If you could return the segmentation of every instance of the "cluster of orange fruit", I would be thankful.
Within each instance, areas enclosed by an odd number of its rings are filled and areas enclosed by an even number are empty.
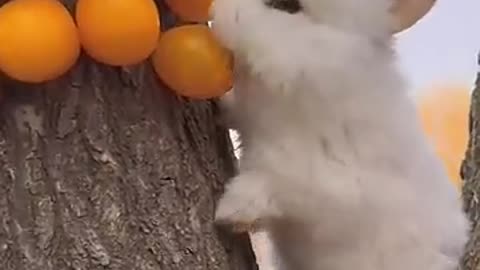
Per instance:
[[[38,83],[55,79],[67,72],[76,62],[80,54],[81,48],[92,58],[101,63],[113,66],[126,66],[138,64],[150,58],[155,71],[163,82],[178,94],[194,98],[210,98],[220,96],[230,89],[232,84],[232,61],[229,52],[219,44],[206,24],[212,0],[164,0],[171,11],[186,24],[161,32],[161,15],[154,0],[78,0],[75,7],[75,21],[64,5],[59,0],[12,0],[0,7],[0,70],[12,78],[23,82]]]

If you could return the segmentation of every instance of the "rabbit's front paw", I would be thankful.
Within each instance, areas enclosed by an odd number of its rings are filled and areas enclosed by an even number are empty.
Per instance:
[[[227,185],[225,193],[223,194],[218,203],[215,215],[216,223],[233,225],[234,229],[243,230],[253,227],[254,225],[262,220],[277,216],[279,212],[273,204],[268,192],[265,190],[265,186],[263,186],[263,179],[259,179],[256,175],[252,174],[238,175]]]

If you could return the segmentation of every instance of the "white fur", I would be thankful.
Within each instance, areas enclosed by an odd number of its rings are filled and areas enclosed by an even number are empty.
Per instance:
[[[459,196],[423,135],[412,103],[406,92],[406,87],[396,67],[389,28],[388,0],[301,0],[304,11],[293,15],[266,7],[261,0],[216,0],[213,10],[214,31],[221,41],[235,53],[236,81],[233,96],[228,107],[233,121],[241,136],[243,148],[239,175],[232,179],[217,207],[216,217],[219,222],[251,224],[260,220],[270,233],[280,262],[277,270],[454,270],[467,240],[468,225]]]

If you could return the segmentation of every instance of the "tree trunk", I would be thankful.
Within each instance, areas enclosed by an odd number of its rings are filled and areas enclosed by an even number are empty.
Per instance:
[[[7,97],[1,108],[0,151],[0,270],[61,270],[65,269],[86,270],[106,269],[145,270],[194,270],[244,270],[257,269],[248,234],[234,235],[219,230],[212,224],[216,200],[223,190],[224,183],[234,173],[233,156],[228,130],[216,124],[217,108],[213,101],[189,101],[176,97],[159,82],[148,63],[129,69],[112,68],[97,64],[83,56],[73,70],[61,79],[41,85],[26,85],[1,78],[0,85]]]
[[[465,207],[472,225],[472,232],[469,243],[467,245],[465,254],[462,263],[462,269],[467,270],[475,270],[480,268],[480,195],[480,111],[480,72],[477,76],[476,86],[471,97],[470,120],[469,126],[470,132],[470,137],[465,159],[462,164],[461,173],[463,180],[464,178],[463,197]],[[480,66],[480,54],[478,62]]]

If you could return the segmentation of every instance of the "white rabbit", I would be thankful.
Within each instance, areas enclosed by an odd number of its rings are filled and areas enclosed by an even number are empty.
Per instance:
[[[412,24],[427,12],[433,0],[398,0],[395,7],[391,0],[300,0],[302,11],[292,14],[268,7],[262,0],[216,0],[212,9],[214,32],[222,43],[234,52],[235,60],[235,86],[227,110],[241,138],[243,150],[238,175],[231,180],[217,206],[216,217],[218,222],[249,226],[257,222],[269,231],[279,262],[277,270],[454,270],[457,265],[468,237],[469,226],[458,193],[450,182],[443,167],[424,137],[405,83],[396,66],[392,34]]]

